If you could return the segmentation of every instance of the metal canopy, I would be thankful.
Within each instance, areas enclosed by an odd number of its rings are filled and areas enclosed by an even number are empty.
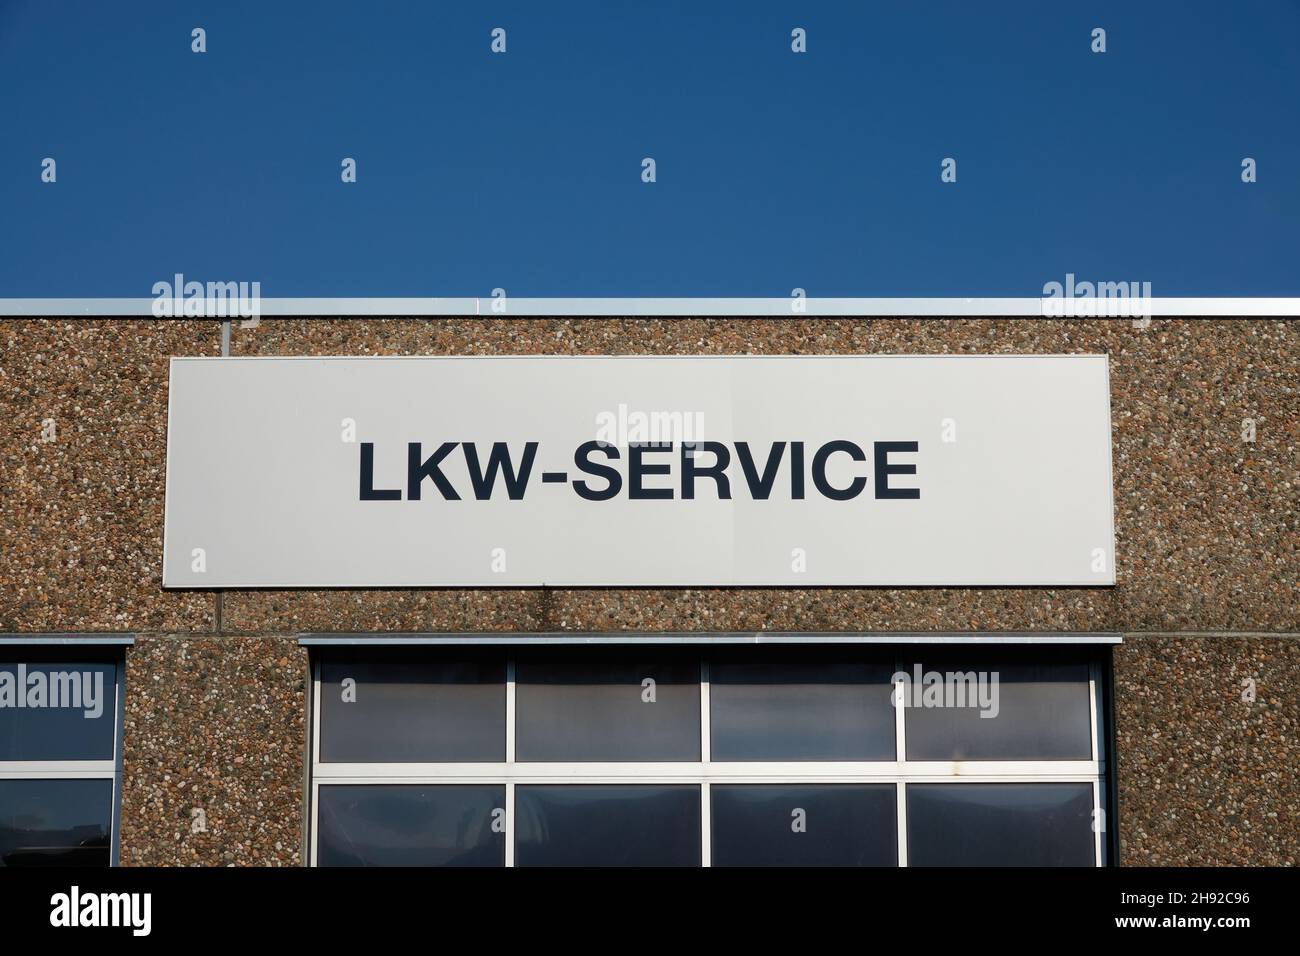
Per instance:
[[[93,645],[126,646],[135,645],[135,634],[69,633],[0,633],[0,646],[11,646],[15,645],[28,646],[56,645],[71,646],[89,646]]]
[[[374,645],[412,646],[435,645],[630,645],[653,644],[702,645],[741,644],[800,645],[925,645],[971,645],[1058,644],[1117,645],[1123,643],[1122,635],[1112,632],[771,632],[439,632],[419,633],[371,632],[341,633],[304,633],[299,635],[299,644],[305,646],[351,646]]]

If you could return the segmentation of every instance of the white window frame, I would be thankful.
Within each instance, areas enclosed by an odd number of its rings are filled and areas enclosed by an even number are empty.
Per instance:
[[[1099,697],[1103,681],[1102,664],[1095,659],[1089,662],[1091,760],[937,761],[906,760],[905,707],[895,707],[895,761],[779,761],[747,762],[711,760],[709,647],[699,644],[701,760],[664,762],[516,762],[515,757],[515,651],[506,649],[506,749],[504,762],[440,763],[368,763],[322,762],[320,758],[321,708],[321,656],[313,654],[312,675],[309,865],[317,866],[319,789],[331,785],[495,785],[505,787],[505,867],[515,866],[515,786],[519,784],[693,784],[700,787],[701,866],[711,867],[711,784],[781,784],[804,785],[856,783],[892,783],[896,789],[897,866],[907,867],[906,786],[910,783],[1091,783],[1093,795],[1094,866],[1105,866],[1106,737]],[[373,648],[380,653],[391,644]]]
[[[0,780],[111,780],[109,827],[110,867],[119,866],[120,804],[121,800],[125,662],[123,653],[114,660],[90,657],[84,660],[68,658],[67,664],[113,664],[115,669],[113,706],[113,753],[111,758],[99,760],[0,761]],[[0,645],[0,660],[40,659],[40,644],[17,646],[6,642]],[[6,652],[5,647],[13,648],[12,652]]]

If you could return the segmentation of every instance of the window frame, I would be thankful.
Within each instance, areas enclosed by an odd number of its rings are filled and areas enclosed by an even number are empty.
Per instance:
[[[700,760],[696,762],[516,762],[516,654],[523,647],[503,643],[499,648],[506,658],[506,760],[496,763],[323,763],[320,759],[321,651],[329,652],[328,646],[312,647],[310,671],[308,866],[317,866],[319,789],[323,786],[353,784],[500,784],[505,786],[505,867],[515,866],[515,784],[692,784],[700,787],[701,866],[711,867],[711,784],[788,784],[891,783],[895,786],[897,866],[908,867],[906,787],[910,783],[1091,783],[1094,821],[1100,816],[1103,827],[1092,826],[1095,867],[1111,865],[1111,765],[1106,702],[1102,700],[1111,660],[1109,649],[1066,640],[1039,643],[1075,651],[1088,662],[1091,760],[906,760],[906,707],[894,707],[895,759],[883,761],[775,761],[749,762],[711,761],[710,658],[724,647],[704,640],[693,645],[700,659]],[[923,643],[894,642],[895,670],[902,670],[907,658],[921,652]],[[971,641],[970,653],[996,659],[999,646],[989,641]],[[372,652],[381,653],[393,644],[359,641],[373,645]]]
[[[0,761],[0,780],[66,781],[71,780],[111,780],[109,818],[109,867],[120,866],[121,795],[123,774],[124,722],[126,663],[124,650],[132,641],[112,641],[113,650],[105,650],[108,642],[73,638],[68,640],[46,643],[36,640],[29,642],[0,641],[0,659],[29,663],[40,662],[76,664],[85,663],[112,664],[114,668],[113,735],[113,752],[111,758],[96,760]]]

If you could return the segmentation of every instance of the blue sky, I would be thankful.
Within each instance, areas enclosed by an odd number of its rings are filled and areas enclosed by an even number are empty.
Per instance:
[[[0,210],[6,225],[0,296],[146,296],[159,279],[261,281],[263,296],[486,296],[496,286],[515,296],[787,296],[796,285],[812,296],[1038,296],[1048,280],[1151,281],[1154,296],[1300,296],[1300,4],[1295,0],[1111,3],[832,2],[352,3],[0,0]],[[507,29],[507,53],[490,53],[490,30]],[[208,53],[191,53],[190,30],[206,28]],[[342,157],[357,159],[358,182],[340,182]],[[807,29],[807,54],[790,52],[792,28]],[[1092,28],[1107,29],[1107,53],[1090,52]],[[957,183],[940,182],[942,158],[957,159]],[[1257,160],[1258,182],[1241,183],[1242,158]],[[57,160],[57,183],[41,183],[42,158]],[[655,158],[657,182],[641,182],[642,158]]]

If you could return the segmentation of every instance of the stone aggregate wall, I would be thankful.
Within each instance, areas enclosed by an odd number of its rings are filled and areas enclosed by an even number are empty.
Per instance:
[[[1126,635],[1115,655],[1120,831],[1124,864],[1295,864],[1300,857],[1300,625],[1297,444],[1300,440],[1300,327],[1289,320],[1155,320],[1143,330],[1124,320],[928,319],[263,319],[257,328],[232,330],[233,355],[1105,353],[1110,357],[1118,580],[1114,588],[464,589],[165,592],[160,587],[169,356],[220,354],[220,327],[214,320],[0,319],[0,632],[126,632],[141,635],[128,653],[121,856],[124,864],[301,865],[306,654],[295,642],[299,631],[778,630],[1114,630]],[[1246,677],[1258,687],[1254,703],[1241,700]],[[204,809],[206,831],[193,832],[194,809]],[[1241,437],[1246,418],[1255,421],[1255,441]]]

